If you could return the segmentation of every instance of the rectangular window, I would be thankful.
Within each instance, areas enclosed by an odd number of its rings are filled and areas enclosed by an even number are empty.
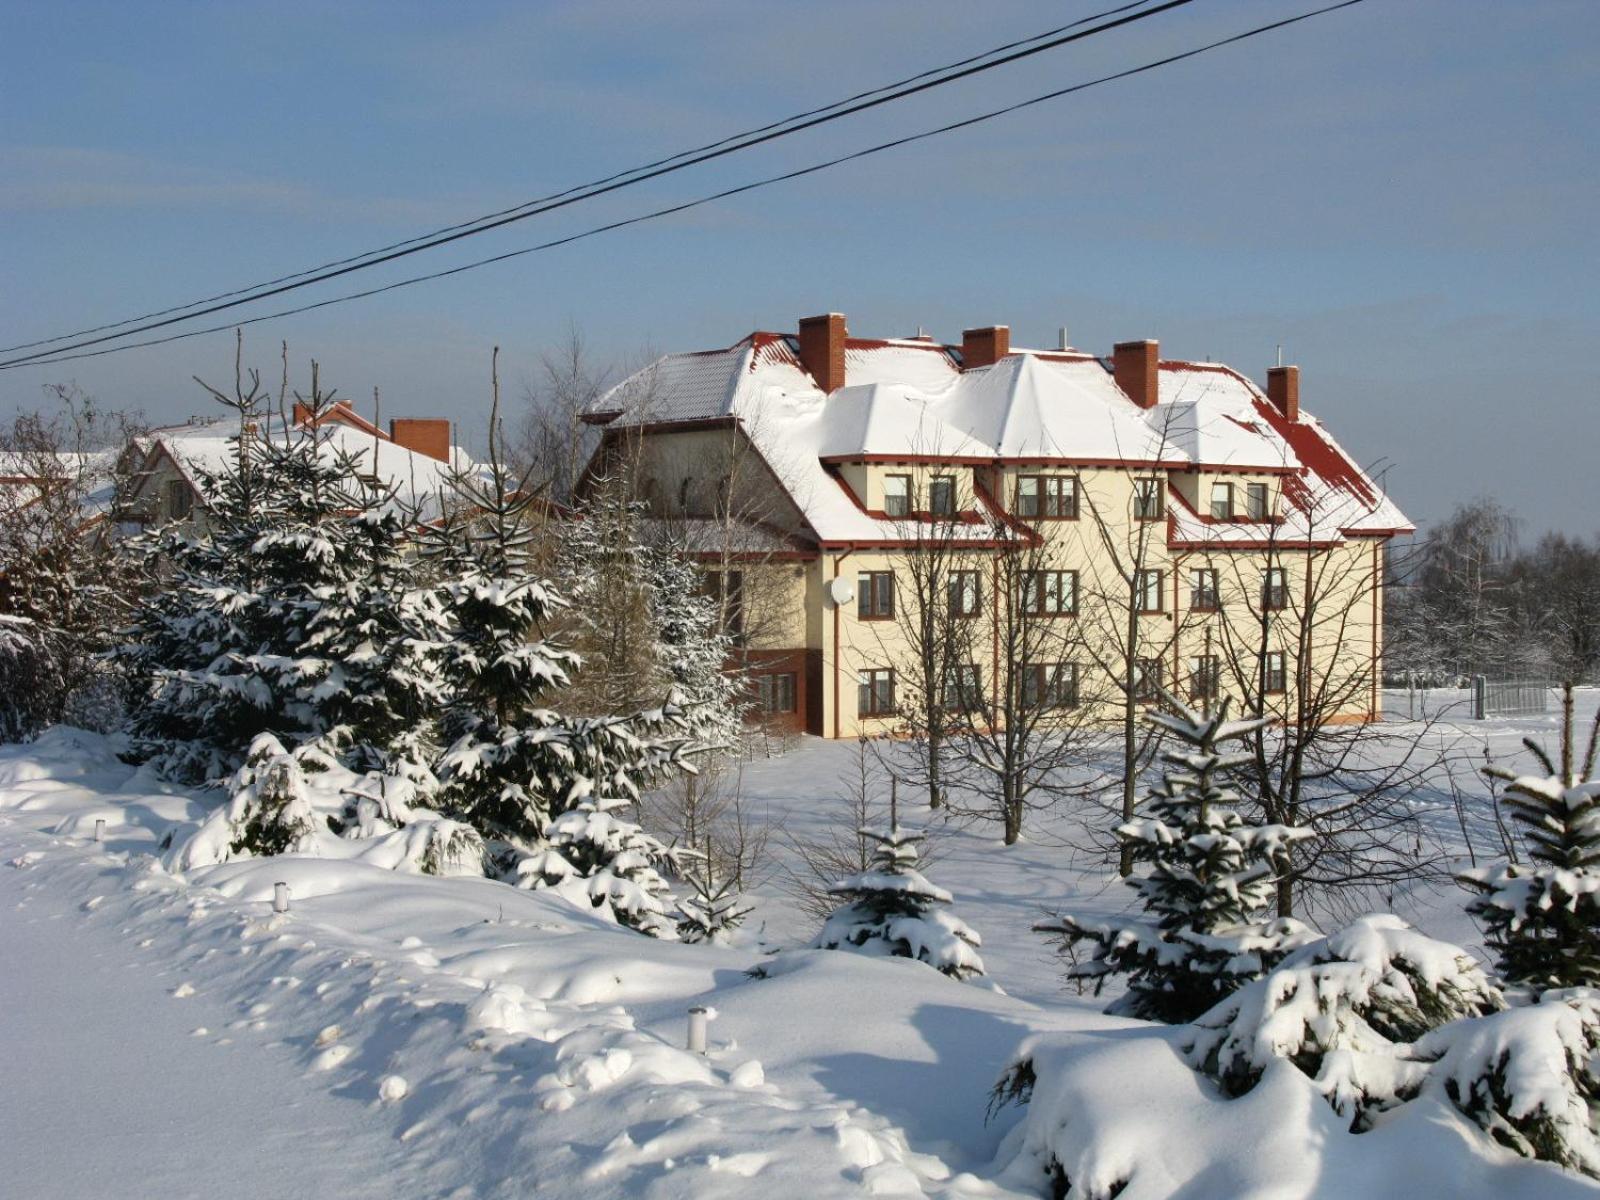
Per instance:
[[[943,707],[955,711],[966,711],[982,706],[981,678],[978,666],[974,664],[957,664],[947,668],[943,691]]]
[[[1231,520],[1234,514],[1233,509],[1233,484],[1225,482],[1216,482],[1212,484],[1210,510],[1212,519],[1223,520]]]
[[[1138,570],[1135,577],[1137,606],[1140,613],[1152,614],[1164,612],[1164,572],[1160,570]]]
[[[931,477],[929,484],[929,512],[935,516],[953,516],[956,510],[955,489],[955,477],[946,475],[940,475]]]
[[[1219,694],[1220,676],[1220,658],[1216,655],[1201,655],[1190,660],[1190,695],[1192,699],[1206,700],[1215,698]]]
[[[1041,616],[1071,615],[1077,613],[1077,571],[1032,571],[1024,573],[1021,585],[1020,605],[1024,615]]]
[[[911,477],[907,475],[886,475],[884,481],[884,513],[890,517],[904,517],[909,515],[911,510]]]
[[[1021,476],[1018,480],[1015,510],[1018,516],[1030,518],[1075,520],[1078,516],[1078,493],[1076,476]]]
[[[1263,576],[1262,599],[1263,608],[1269,610],[1280,610],[1287,607],[1287,582],[1286,569],[1279,567],[1266,568]]]
[[[1263,655],[1262,674],[1262,689],[1265,694],[1282,693],[1286,691],[1286,653],[1281,651],[1268,651]]]
[[[947,582],[948,600],[951,617],[972,618],[979,614],[981,604],[980,583],[980,572],[975,570],[957,570],[950,573]]]
[[[1076,663],[1025,664],[1022,677],[1022,702],[1025,708],[1066,708],[1078,705],[1078,667]]]
[[[1139,520],[1159,520],[1163,515],[1163,484],[1160,478],[1140,478],[1134,480],[1134,517]]]
[[[1163,661],[1158,658],[1140,658],[1135,661],[1134,674],[1134,688],[1135,700],[1153,702],[1159,699],[1159,691],[1162,686],[1163,676]]]
[[[755,680],[759,710],[769,714],[784,713],[796,712],[796,676],[793,672],[757,676]]]
[[[1020,476],[1017,481],[1016,500],[1014,508],[1017,515],[1026,518],[1037,518],[1040,514],[1039,480],[1038,476]]]
[[[894,618],[894,574],[889,571],[865,572],[858,575],[858,618],[864,620],[885,620]]]
[[[894,672],[892,668],[880,668],[860,671],[858,675],[858,714],[862,716],[886,716],[894,714]]]
[[[1267,519],[1269,510],[1268,501],[1268,486],[1264,483],[1248,483],[1246,487],[1247,516],[1251,521],[1262,521]]]
[[[1220,607],[1219,598],[1218,571],[1213,568],[1197,568],[1191,570],[1191,581],[1190,604],[1191,609],[1199,611],[1215,611]]]

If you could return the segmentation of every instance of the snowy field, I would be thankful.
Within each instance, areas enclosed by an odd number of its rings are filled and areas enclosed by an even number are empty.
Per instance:
[[[990,1089],[1025,1037],[1065,1031],[1101,1044],[1106,1074],[1092,1099],[1126,1143],[1149,1158],[1122,1197],[1558,1197],[1600,1194],[1586,1181],[1498,1150],[1445,1106],[1414,1102],[1359,1138],[1275,1076],[1234,1102],[1211,1095],[1198,1075],[1170,1110],[1132,1112],[1124,1102],[1161,1070],[1138,1023],[1101,1016],[1106,997],[1076,996],[1032,924],[1049,908],[1120,912],[1132,898],[1087,848],[1083,811],[1033,815],[1023,844],[1004,848],[994,825],[937,822],[929,878],[956,894],[955,911],[981,934],[988,977],[1004,991],[955,982],[918,963],[818,951],[784,955],[765,980],[746,973],[816,932],[774,879],[763,885],[740,943],[726,948],[657,942],[608,924],[554,896],[475,879],[437,879],[319,858],[248,859],[171,877],[150,856],[166,829],[202,814],[202,803],[119,763],[104,738],[61,729],[0,756],[0,1159],[0,1195],[13,1197],[554,1196],[627,1197],[1032,1196],[1049,1194],[1036,1162],[1019,1150],[1014,1106],[985,1121]],[[856,746],[804,740],[789,754],[747,765],[745,800],[779,826],[774,851],[839,819]],[[1460,780],[1471,792],[1464,826],[1448,792],[1418,794],[1429,829],[1466,862],[1466,838],[1483,861],[1498,845],[1482,780]],[[1457,888],[1393,896],[1393,909],[1422,930],[1479,949]],[[1487,723],[1445,719],[1429,732],[1517,764],[1520,737],[1552,733],[1555,718]],[[689,1006],[714,1008],[709,1056],[682,1050]],[[292,910],[272,913],[275,882],[290,884]],[[906,803],[901,820],[925,825],[926,812]],[[1600,694],[1587,691],[1579,715],[1591,715]]]

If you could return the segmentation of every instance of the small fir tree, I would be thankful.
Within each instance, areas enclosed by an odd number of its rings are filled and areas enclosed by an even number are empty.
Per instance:
[[[917,868],[921,835],[907,831],[895,824],[886,833],[864,829],[861,833],[875,843],[870,870],[840,880],[828,890],[845,902],[827,919],[813,944],[817,948],[848,950],[872,955],[905,957],[919,960],[960,981],[984,975],[983,964],[978,952],[981,941],[977,933],[947,909],[953,901],[950,893],[930,883]]]
[[[1489,774],[1508,780],[1504,800],[1523,831],[1530,863],[1504,863],[1468,871],[1461,882],[1479,892],[1467,908],[1486,928],[1486,944],[1495,952],[1501,974],[1508,982],[1526,986],[1536,993],[1549,989],[1600,986],[1600,779],[1592,778],[1600,732],[1600,715],[1581,763],[1575,759],[1571,687],[1565,693],[1561,757],[1559,767],[1531,739],[1524,743],[1543,768],[1543,775],[1517,775],[1491,767]]]
[[[727,942],[733,930],[740,926],[752,910],[743,900],[732,877],[720,877],[712,863],[708,860],[684,869],[684,881],[693,893],[677,901],[677,928],[680,939],[689,943],[706,942],[720,944]]]
[[[1263,919],[1274,903],[1276,882],[1291,842],[1311,836],[1308,829],[1278,825],[1251,825],[1232,807],[1239,798],[1225,782],[1229,772],[1249,761],[1244,754],[1226,755],[1218,746],[1246,736],[1264,723],[1260,720],[1226,721],[1226,699],[1215,714],[1198,713],[1164,692],[1173,714],[1151,713],[1148,720],[1184,744],[1162,756],[1173,768],[1145,799],[1145,816],[1119,826],[1116,833],[1135,861],[1149,864],[1149,874],[1129,880],[1148,916],[1097,922],[1063,914],[1034,928],[1054,936],[1070,955],[1085,941],[1095,948],[1089,961],[1072,961],[1068,977],[1093,981],[1097,992],[1112,975],[1128,976],[1128,992],[1108,1010],[1119,1014],[1174,1023],[1193,1020],[1245,983],[1259,977],[1312,936],[1305,926],[1293,919]]]

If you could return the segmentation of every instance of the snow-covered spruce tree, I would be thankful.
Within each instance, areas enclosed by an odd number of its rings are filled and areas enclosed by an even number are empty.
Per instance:
[[[1249,825],[1232,806],[1240,799],[1225,781],[1247,758],[1224,753],[1218,746],[1248,735],[1263,723],[1259,720],[1227,721],[1225,699],[1214,715],[1195,711],[1167,692],[1162,694],[1173,714],[1154,712],[1147,719],[1183,744],[1162,754],[1171,769],[1143,800],[1144,815],[1117,827],[1116,833],[1136,863],[1148,864],[1148,874],[1129,879],[1147,915],[1095,922],[1064,913],[1034,928],[1055,938],[1070,956],[1082,942],[1094,947],[1089,961],[1073,960],[1068,976],[1094,981],[1097,992],[1112,975],[1127,975],[1128,991],[1107,1011],[1176,1024],[1194,1019],[1246,982],[1258,978],[1313,935],[1294,919],[1268,919],[1278,873],[1288,846],[1311,831],[1278,825]]]
[[[451,572],[441,586],[452,629],[440,659],[452,699],[443,724],[452,740],[439,765],[440,806],[498,845],[498,864],[507,871],[542,842],[549,821],[593,795],[637,799],[641,785],[689,769],[690,734],[681,708],[673,701],[642,711],[582,718],[566,718],[551,708],[579,665],[578,656],[545,637],[546,623],[567,603],[553,586],[531,574],[536,499],[506,468],[500,452],[496,369],[487,472],[481,475],[455,474],[451,481],[458,505],[433,541],[432,552]]]
[[[262,647],[272,600],[254,548],[258,538],[271,529],[283,502],[263,466],[262,422],[267,401],[258,374],[251,372],[249,387],[219,398],[237,422],[230,463],[214,474],[200,473],[205,500],[204,521],[171,524],[129,541],[124,551],[138,560],[142,571],[162,583],[142,597],[111,658],[125,680],[131,756],[152,763],[163,775],[184,783],[218,783],[239,765],[246,747],[263,731],[292,742],[306,731],[280,704],[269,683],[246,666],[246,659]]]
[[[51,649],[49,631],[29,618],[0,614],[0,743],[26,741],[36,735],[62,707],[68,689],[58,656]]]
[[[436,786],[430,764],[438,756],[436,718],[449,698],[439,661],[451,635],[448,614],[438,588],[415,581],[417,565],[407,553],[417,513],[392,492],[380,493],[369,487],[362,497],[363,507],[344,518],[340,533],[347,571],[343,579],[318,585],[307,597],[311,610],[302,654],[326,664],[325,673],[310,683],[319,725],[343,751],[341,756],[354,770],[396,773],[410,782],[409,802],[424,801]]]
[[[670,940],[678,938],[678,929],[670,914],[675,900],[661,871],[679,869],[687,855],[665,845],[619,814],[629,801],[615,797],[587,798],[552,820],[545,831],[547,848],[517,865],[520,886],[579,889],[592,906],[611,915],[620,924],[652,937]]]
[[[1570,688],[1566,698],[1560,767],[1530,740],[1525,743],[1543,767],[1544,775],[1518,775],[1491,768],[1492,775],[1509,780],[1503,799],[1522,829],[1530,863],[1504,863],[1468,871],[1460,880],[1478,892],[1467,910],[1485,926],[1487,944],[1496,954],[1500,972],[1508,982],[1528,987],[1536,993],[1547,988],[1600,987],[1600,779],[1591,778],[1600,734],[1600,717],[1581,763],[1575,762]]]
[[[1465,949],[1420,934],[1394,915],[1376,914],[1360,918],[1345,929],[1296,950],[1266,976],[1244,986],[1196,1020],[1182,1045],[1191,1066],[1216,1080],[1228,1095],[1238,1096],[1252,1089],[1273,1059],[1286,1059],[1302,1071],[1357,1131],[1369,1127],[1372,1116],[1416,1095],[1428,1076],[1428,1061],[1410,1043],[1452,1022],[1496,1012],[1503,1003],[1498,989]]]
[[[338,452],[320,427],[334,397],[322,391],[314,362],[310,397],[296,396],[305,418],[274,431],[257,377],[231,397],[212,390],[215,397],[239,416],[231,463],[201,479],[206,502],[204,523],[170,526],[135,544],[151,566],[171,581],[144,601],[115,658],[133,682],[130,731],[134,751],[173,778],[192,783],[212,782],[227,773],[256,734],[269,732],[291,747],[319,739],[356,769],[383,768],[392,758],[416,758],[406,750],[442,694],[416,647],[430,645],[438,622],[406,595],[402,581],[404,516],[362,483],[360,457]]]
[[[984,975],[978,934],[947,909],[953,901],[950,893],[930,883],[916,867],[923,835],[903,830],[896,822],[885,832],[862,830],[875,844],[870,870],[837,881],[828,891],[845,902],[828,917],[813,944],[817,948],[847,950],[871,955],[905,957],[919,960],[960,981]]]
[[[677,929],[681,940],[691,943],[725,943],[734,929],[741,925],[752,910],[743,900],[732,877],[719,875],[714,864],[709,859],[683,868],[682,875],[692,894],[679,899],[677,903]]]
[[[680,541],[663,539],[645,546],[641,561],[648,583],[650,609],[656,632],[655,652],[660,672],[679,697],[697,744],[715,747],[736,747],[740,742],[745,705],[742,680],[731,667],[735,649],[732,638],[722,629],[718,599],[703,588],[700,571],[688,556],[687,547]]]

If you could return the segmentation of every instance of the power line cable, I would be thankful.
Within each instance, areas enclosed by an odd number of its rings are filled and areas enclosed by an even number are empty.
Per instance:
[[[1109,21],[1018,49],[999,57],[903,87],[888,85],[895,90],[863,93],[871,98],[855,102],[841,101],[816,116],[777,123],[784,128],[765,127],[749,136],[736,135],[702,151],[682,152],[654,167],[642,168],[535,201],[431,235],[396,244],[394,248],[342,260],[327,267],[281,277],[279,281],[221,294],[215,301],[196,301],[146,315],[158,318],[117,333],[103,332],[144,321],[143,316],[80,331],[84,334],[103,333],[56,349],[40,350],[2,365],[43,358],[191,320],[353,273],[584,201],[744,150],[981,73],[1187,5],[1194,0],[1167,0],[1155,7],[1127,14],[1134,4],[1124,4],[1061,28],[1070,29],[1111,14],[1126,13]],[[80,336],[68,334],[13,346],[0,353],[38,347]]]
[[[894,149],[973,126],[1100,85],[1136,76],[1360,3],[1365,0],[1342,0],[1131,68],[1046,93],[993,110],[806,166],[531,246],[368,289],[233,322],[80,353],[63,353],[36,363],[31,359],[0,362],[0,370],[29,365],[50,365],[178,341],[312,311],[459,274],[489,265],[567,245],[598,235],[697,208],[710,203],[816,173]]]

